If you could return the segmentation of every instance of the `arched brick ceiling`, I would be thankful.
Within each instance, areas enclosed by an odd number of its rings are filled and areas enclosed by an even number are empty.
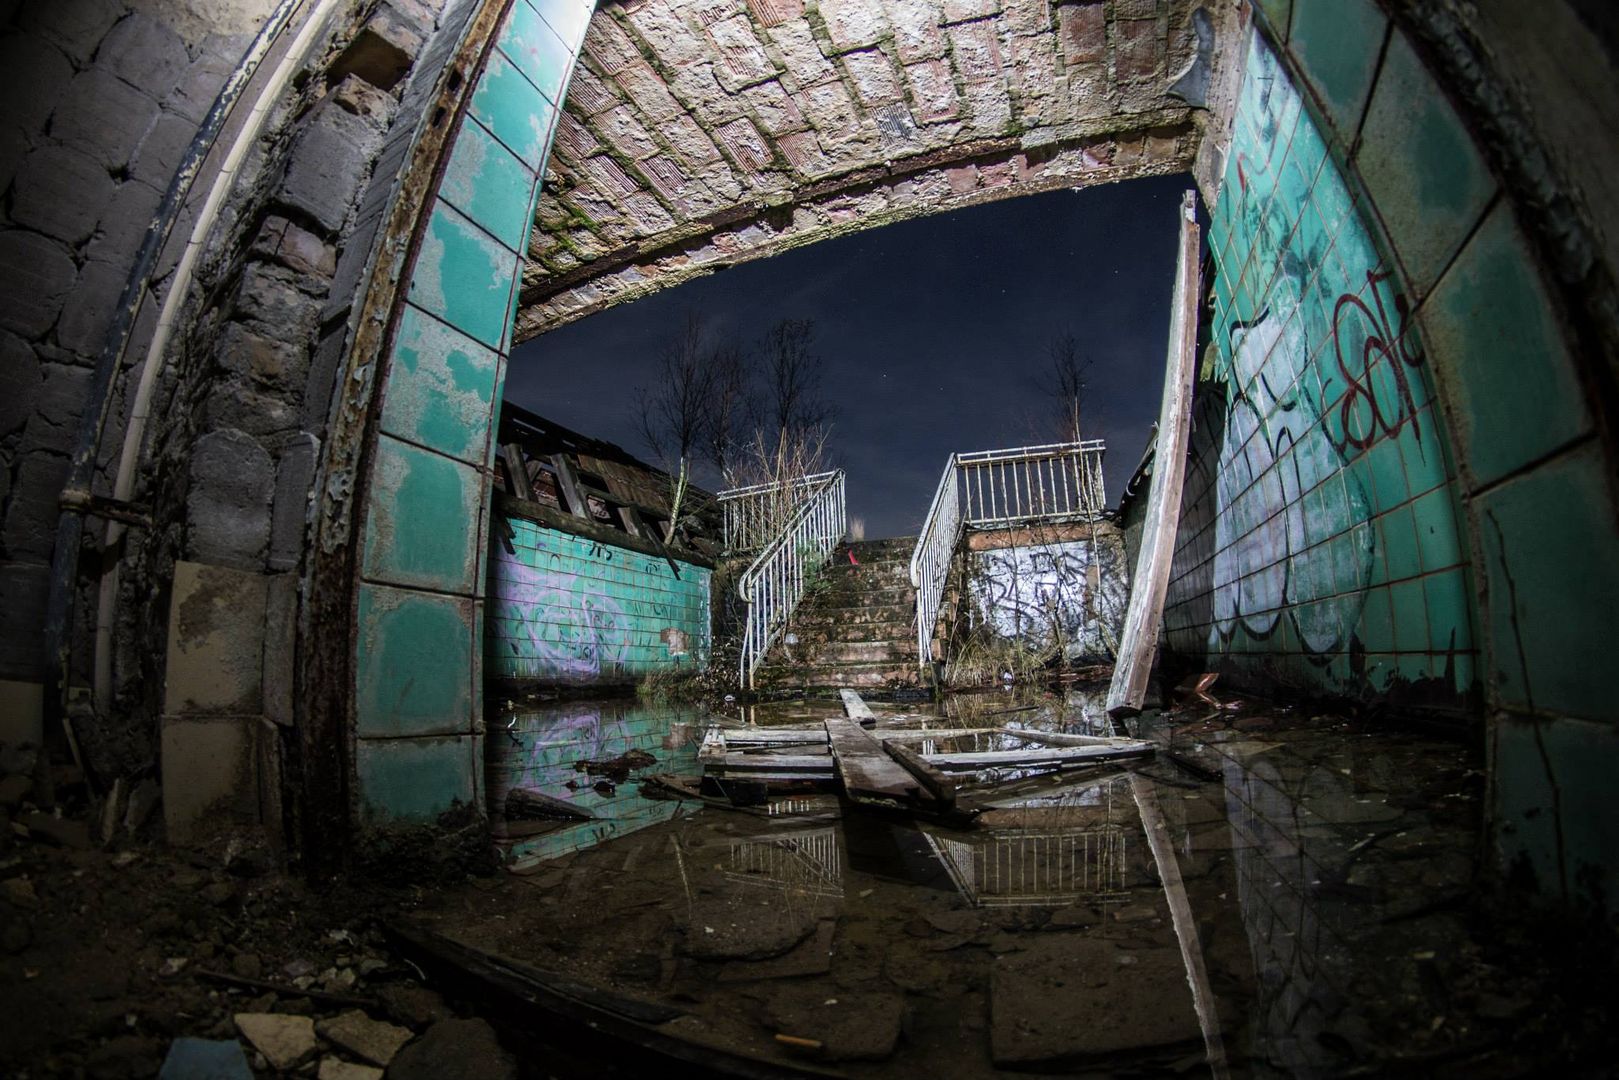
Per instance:
[[[848,231],[1001,197],[1187,169],[1196,153],[1198,115],[1168,89],[1197,52],[1191,17],[1199,0],[1112,0],[1070,3],[1017,0],[606,0],[592,19],[558,130],[523,279],[517,338],[525,339],[573,319],[714,269]]]

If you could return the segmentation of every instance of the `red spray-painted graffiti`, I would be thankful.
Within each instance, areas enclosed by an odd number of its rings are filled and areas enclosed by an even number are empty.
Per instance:
[[[1403,293],[1391,292],[1397,327],[1391,319],[1379,286],[1393,276],[1389,271],[1367,270],[1367,289],[1376,309],[1357,293],[1344,293],[1337,299],[1333,315],[1333,335],[1337,368],[1347,385],[1339,406],[1339,432],[1329,434],[1340,453],[1350,448],[1364,450],[1381,435],[1394,436],[1410,421],[1413,432],[1420,436],[1418,410],[1406,368],[1418,369],[1426,362],[1422,349],[1412,347],[1413,335],[1406,333],[1411,308]],[[1373,372],[1378,359],[1384,362],[1394,383],[1394,402],[1383,401],[1374,385]]]

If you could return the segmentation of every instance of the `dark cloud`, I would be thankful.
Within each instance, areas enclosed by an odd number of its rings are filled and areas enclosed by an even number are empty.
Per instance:
[[[1106,480],[1113,501],[1140,457],[1160,396],[1177,227],[1176,207],[1190,180],[1183,175],[1025,197],[879,228],[740,266],[564,327],[517,349],[505,388],[510,399],[560,423],[644,454],[633,417],[633,389],[646,383],[660,343],[692,309],[703,313],[716,334],[751,344],[779,317],[814,318],[819,350],[826,360],[824,392],[838,410],[830,445],[848,474],[849,513],[866,521],[868,537],[911,534],[918,529],[948,453],[1050,441],[1054,416],[1034,385],[1052,335],[1070,329],[1093,359],[1086,435],[1108,440]]]

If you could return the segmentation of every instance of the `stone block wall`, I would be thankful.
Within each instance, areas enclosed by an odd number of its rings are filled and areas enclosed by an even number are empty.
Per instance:
[[[486,678],[517,684],[626,685],[655,672],[704,669],[711,651],[710,606],[711,570],[685,561],[670,562],[644,553],[561,532],[518,517],[508,517],[510,551],[498,537],[491,545],[485,668]]]
[[[209,14],[176,14],[163,4],[104,0],[32,0],[9,5],[0,36],[0,213],[0,387],[0,596],[0,681],[37,684],[42,674],[41,636],[60,496],[96,362],[137,248],[200,122],[272,4],[267,0]],[[123,419],[115,415],[111,440],[116,441]]]

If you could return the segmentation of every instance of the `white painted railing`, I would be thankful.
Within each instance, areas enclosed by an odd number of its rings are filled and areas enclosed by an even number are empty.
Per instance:
[[[931,645],[952,557],[964,530],[1017,526],[1023,524],[1097,520],[1107,503],[1101,463],[1106,444],[1100,439],[950,455],[912,557],[909,576],[916,590],[917,620],[916,627],[920,663],[925,669],[932,660]]]
[[[774,539],[766,546],[739,579],[738,592],[748,607],[739,670],[742,685],[752,688],[754,672],[786,625],[803,595],[806,577],[827,561],[831,553],[844,538],[846,523],[844,471],[837,470],[806,479],[803,496]]]
[[[756,550],[769,543],[779,535],[798,506],[810,493],[835,475],[832,470],[803,477],[791,482],[764,483],[720,491],[716,497],[722,508],[723,550],[734,553]]]
[[[917,632],[919,662],[925,670],[932,661],[931,643],[950,563],[958,542],[961,528],[956,455],[951,455],[946,464],[910,563],[910,579],[916,590]]]
[[[962,482],[965,523],[970,527],[991,527],[1035,521],[1094,520],[1107,504],[1101,464],[1105,446],[1102,440],[1084,441],[961,454],[955,458]]]

